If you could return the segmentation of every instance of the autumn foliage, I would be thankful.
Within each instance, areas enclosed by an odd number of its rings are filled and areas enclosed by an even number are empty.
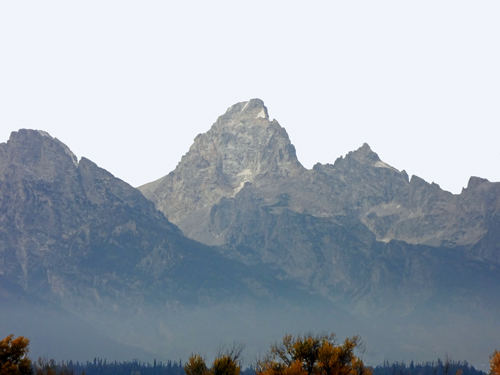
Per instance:
[[[191,356],[186,364],[185,363],[184,369],[187,375],[203,375],[208,373],[208,371],[205,360],[199,355],[197,354]]]
[[[29,339],[20,336],[13,340],[13,335],[9,335],[4,339],[0,341],[0,375],[32,375],[32,369],[31,362],[27,355],[28,351]]]
[[[491,355],[490,360],[490,375],[500,375],[500,352],[496,350],[495,350],[493,354]]]
[[[346,339],[341,345],[336,342],[334,334],[314,336],[310,334],[303,337],[299,336],[294,338],[290,335],[285,336],[280,344],[273,344],[270,351],[263,360],[259,361],[257,367],[257,375],[371,375],[372,371],[364,365],[363,361],[354,354],[354,350],[361,347],[361,342],[359,336],[355,336],[350,339]]]
[[[363,346],[358,335],[346,339],[341,343],[337,342],[334,333],[330,334],[297,336],[286,335],[281,342],[272,344],[270,350],[263,359],[257,362],[256,375],[372,375],[374,370],[365,366],[363,362],[355,353],[363,350]],[[32,365],[31,360],[27,357],[29,340],[21,336],[15,339],[10,335],[0,341],[0,375],[71,375],[75,373],[73,363],[57,363],[53,360],[44,360],[40,359]],[[230,346],[220,348],[211,367],[208,367],[204,358],[197,354],[193,354],[183,368],[186,375],[241,375],[241,355],[244,345],[235,343]],[[415,373],[421,374],[430,373],[436,374],[440,365],[445,375],[456,370],[456,375],[463,374],[462,367],[470,374],[471,367],[466,362],[447,362],[443,364],[439,359],[437,365],[426,363],[427,370],[412,364],[408,367],[403,364],[395,364],[390,366],[384,362],[384,368],[375,367],[375,373],[381,374],[394,373],[403,374],[403,368],[411,370]],[[116,374],[118,368],[126,367],[131,374],[140,373],[139,371],[130,371],[131,367],[149,370],[153,369],[158,375],[156,363],[152,366],[143,363],[142,368],[138,362],[109,365],[104,361],[94,359],[94,363],[90,362],[77,366],[84,375],[87,369],[96,375],[108,373]],[[500,375],[500,352],[496,350],[490,357],[490,371],[488,375]],[[160,363],[159,368],[168,369],[171,365],[170,360],[168,365],[164,366]],[[181,366],[178,366],[174,373],[182,373]],[[484,373],[473,368],[475,372]]]
[[[221,347],[213,363],[211,369],[207,367],[206,362],[199,354],[192,354],[184,368],[186,375],[239,375],[241,369],[240,356],[244,345],[235,343],[228,348]]]

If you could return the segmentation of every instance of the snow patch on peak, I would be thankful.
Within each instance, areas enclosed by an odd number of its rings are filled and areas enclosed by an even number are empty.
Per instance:
[[[38,133],[43,136],[48,138],[53,139],[48,132],[41,130],[37,130]]]
[[[63,148],[65,153],[70,157],[75,167],[78,167],[78,159],[74,153],[70,150],[68,146],[67,146],[62,142],[59,139],[55,138],[54,140]]]
[[[262,109],[258,114],[256,118],[268,118],[266,112],[264,108],[262,108]]]
[[[399,172],[398,170],[382,161],[377,161],[374,165],[375,167],[380,168],[387,168],[393,170],[397,172]]]
[[[248,168],[247,168],[243,170],[236,175],[238,176],[248,176],[253,174],[252,170]]]
[[[234,190],[233,194],[235,195],[244,187],[247,182],[252,182],[255,173],[250,168],[246,168],[239,173],[237,174],[237,178],[241,178],[239,185],[234,188]]]
[[[66,147],[65,149],[65,153],[71,158],[73,163],[76,166],[74,167],[78,167],[78,160],[76,156]]]

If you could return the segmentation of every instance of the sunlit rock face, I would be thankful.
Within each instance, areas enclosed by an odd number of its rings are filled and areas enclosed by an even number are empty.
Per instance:
[[[233,333],[240,319],[249,320],[244,329],[253,330],[252,309],[263,309],[279,297],[283,306],[311,295],[308,291],[298,288],[298,283],[278,279],[280,273],[261,267],[251,267],[222,255],[215,249],[185,237],[142,193],[85,158],[79,160],[63,143],[44,132],[24,129],[13,133],[8,141],[0,146],[0,331],[21,334],[33,339],[36,355],[56,355],[58,359],[81,359],[83,353],[123,360],[133,358],[131,353],[149,353],[149,359],[187,356],[201,337],[207,341],[213,339],[213,325],[207,325],[206,316],[215,326],[225,324],[226,329],[217,331],[219,342],[234,340]],[[36,343],[41,337],[48,345]],[[67,358],[60,357],[61,353],[69,353]],[[97,346],[92,341],[106,343]],[[134,352],[129,345],[139,348]]]
[[[300,174],[305,170],[298,161],[294,149],[285,130],[274,120],[270,120],[266,108],[261,100],[254,99],[249,101],[236,104],[229,108],[225,114],[219,117],[208,132],[197,136],[188,153],[184,155],[175,170],[161,179],[143,186],[141,190],[145,196],[154,201],[159,209],[173,222],[179,223],[191,215],[200,216],[200,210],[206,212],[223,197],[234,197],[247,183],[257,186],[270,180],[286,179]]]
[[[63,143],[42,131],[22,130],[12,133],[10,140],[0,146],[0,331],[33,320],[33,336],[44,337],[64,320],[64,327],[78,326],[71,314],[86,322],[70,334],[77,338],[85,330],[162,355],[187,356],[195,350],[203,350],[214,343],[244,339],[250,346],[249,359],[285,333],[296,333],[314,330],[335,330],[341,335],[361,334],[373,346],[386,348],[376,354],[380,361],[386,358],[424,360],[451,352],[457,358],[482,358],[498,340],[500,313],[500,255],[499,184],[473,177],[461,195],[455,195],[388,165],[367,144],[330,164],[317,164],[310,171],[301,166],[286,132],[275,120],[271,120],[262,100],[255,99],[231,106],[206,133],[200,135],[172,173],[140,188],[143,194],[83,157],[79,161]],[[53,328],[36,332],[37,325]]]
[[[204,284],[209,291],[216,284],[218,291],[213,293],[215,300],[220,295],[228,296],[235,295],[220,286],[219,274],[211,275],[207,267],[228,265],[227,272],[222,278],[232,279],[232,283],[245,289],[235,275],[237,266],[229,266],[217,252],[187,238],[137,190],[84,157],[79,161],[63,143],[44,132],[33,130],[22,130],[12,133],[10,141],[0,144],[0,276],[22,287],[23,291],[62,305],[75,312],[101,308],[113,311],[138,310],[143,304],[154,303],[163,304],[181,299],[196,300],[200,294],[193,285]],[[184,280],[182,288],[175,287],[179,282],[178,277]],[[245,291],[239,290],[237,294],[245,295]]]
[[[456,327],[461,327],[462,334],[494,338],[488,332],[497,332],[500,292],[490,285],[500,285],[498,279],[500,248],[500,184],[473,177],[462,194],[454,195],[416,176],[409,176],[386,163],[366,144],[329,164],[317,164],[310,170],[303,168],[285,131],[275,120],[269,122],[267,110],[259,99],[233,105],[206,133],[197,136],[192,146],[173,172],[161,179],[139,188],[171,220],[190,238],[214,246],[226,257],[254,266],[266,265],[279,272],[283,279],[296,281],[305,288],[347,312],[344,323],[357,316],[378,329],[395,337],[412,327],[422,337],[427,337],[437,351],[435,332],[441,332],[443,337],[453,337]],[[468,319],[477,328],[470,332],[463,331]],[[420,346],[413,340],[412,349]]]
[[[123,293],[132,289],[133,280],[125,281],[119,275],[127,273],[133,278],[136,274],[136,265],[157,245],[161,236],[180,236],[180,232],[176,226],[168,222],[160,212],[135,189],[85,158],[78,161],[74,154],[63,143],[44,132],[24,129],[13,133],[9,141],[0,145],[0,274],[20,283],[26,292],[34,292],[48,299],[76,306],[95,303],[112,304],[113,293]]]
[[[466,249],[470,257],[498,262],[500,250],[491,238],[499,227],[494,220],[500,209],[500,184],[474,178],[461,195],[454,195],[416,176],[409,177],[405,171],[399,171],[381,160],[367,144],[330,164],[318,164],[310,171],[302,167],[285,130],[274,120],[270,121],[267,109],[260,99],[251,100],[233,105],[216,122],[209,131],[196,137],[192,146],[173,172],[163,178],[138,188],[173,222],[189,237],[210,245],[221,246],[234,256],[249,262],[268,262],[286,270],[290,276],[315,285],[321,290],[338,282],[353,283],[349,277],[339,276],[344,271],[332,265],[340,248],[346,248],[345,238],[331,238],[333,227],[342,229],[364,246],[352,245],[356,250],[369,254],[374,242],[387,243],[394,240],[416,245]],[[317,256],[318,251],[329,260]],[[480,244],[486,241],[490,244],[486,247]],[[291,217],[297,222],[292,225]]]

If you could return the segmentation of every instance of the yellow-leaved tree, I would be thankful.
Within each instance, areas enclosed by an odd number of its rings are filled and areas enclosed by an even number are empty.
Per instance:
[[[29,339],[22,336],[13,339],[13,335],[9,335],[4,339],[0,341],[0,375],[32,375],[32,370],[31,361],[27,356],[28,351]]]
[[[353,353],[356,348],[361,349],[361,342],[359,336],[355,336],[347,339],[341,344],[337,343],[335,339],[335,334],[311,335],[299,336],[295,338],[290,335],[284,337],[282,343],[276,343],[272,345],[269,353],[261,360],[257,363],[257,375],[372,375],[372,370],[364,365],[363,361]]]
[[[229,348],[221,347],[219,350],[211,368],[207,368],[206,361],[198,354],[193,354],[185,365],[184,368],[186,375],[239,375],[241,368],[240,356],[244,346],[243,344],[234,343]]]
[[[490,357],[490,375],[500,375],[500,352],[496,350],[495,350],[493,354]]]
[[[205,360],[199,355],[197,354],[192,354],[187,363],[184,365],[184,369],[187,375],[202,375],[207,374],[208,371]]]

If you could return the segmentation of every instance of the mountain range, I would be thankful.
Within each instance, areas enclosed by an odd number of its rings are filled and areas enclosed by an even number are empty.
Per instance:
[[[310,171],[301,165],[285,129],[275,120],[271,120],[262,100],[254,99],[231,106],[206,133],[199,135],[172,173],[136,189],[84,158],[78,159],[64,143],[42,131],[23,129],[13,133],[7,143],[0,144],[0,332],[32,336],[33,352],[62,359],[90,359],[89,355],[122,360],[134,353],[147,359],[187,357],[193,350],[211,354],[221,342],[245,341],[248,360],[287,333],[334,331],[341,336],[361,335],[366,341],[366,360],[375,364],[385,359],[428,360],[449,355],[478,364],[484,363],[500,338],[500,184],[473,176],[461,194],[453,194],[385,163],[367,144],[330,164],[316,164]]]

